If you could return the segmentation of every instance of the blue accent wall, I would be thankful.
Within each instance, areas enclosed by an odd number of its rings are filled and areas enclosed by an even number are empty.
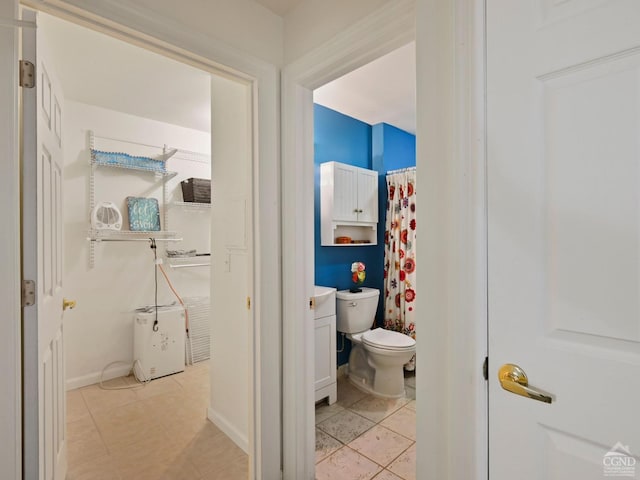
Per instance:
[[[381,123],[372,126],[372,165],[374,169],[385,174],[387,171],[416,166],[416,140],[414,135],[385,123]]]
[[[322,106],[314,104],[314,197],[315,201],[314,216],[315,240],[315,284],[332,287],[342,290],[353,287],[350,269],[353,261],[361,261],[365,263],[367,276],[363,286],[380,289],[381,293],[376,320],[382,326],[384,281],[383,277],[384,247],[383,243],[386,206],[386,188],[385,171],[415,165],[415,136],[386,124],[370,125]],[[379,171],[379,209],[378,242],[376,246],[337,246],[321,247],[320,229],[320,164],[331,161],[338,162]],[[345,339],[345,350],[338,354],[338,366],[347,363],[350,350],[350,342]],[[341,346],[341,339],[338,335],[337,346]]]
[[[383,250],[381,245],[371,246],[321,246],[320,225],[320,164],[333,161],[370,169],[371,165],[371,134],[372,130],[370,125],[322,106],[314,104],[314,196],[315,200],[314,217],[315,239],[315,285],[335,287],[339,290],[350,289],[353,285],[351,278],[351,264],[355,261],[363,261],[366,266],[366,278],[363,286],[378,288],[382,285],[383,269]],[[345,339],[345,350],[338,354],[338,366],[347,363],[350,350],[350,342]],[[337,344],[339,349],[342,342],[339,334]]]

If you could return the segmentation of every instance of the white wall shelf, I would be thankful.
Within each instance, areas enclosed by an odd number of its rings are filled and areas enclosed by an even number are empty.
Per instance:
[[[109,168],[129,170],[153,174],[158,177],[169,179],[174,177],[178,174],[177,172],[162,170],[164,171],[160,171],[140,166],[113,164],[105,163],[94,161],[92,159],[91,163],[93,167]]]
[[[210,203],[185,202],[181,201],[173,201],[175,202],[171,202],[170,206],[173,207],[179,207],[189,209],[200,209],[204,210],[212,208]]]
[[[94,155],[96,138],[107,138],[96,136],[91,129],[88,133],[89,138],[90,160],[89,202],[90,213],[96,205],[95,193],[96,181],[96,170],[103,168],[137,172],[154,175],[156,181],[162,183],[162,198],[160,199],[162,216],[161,226],[166,229],[168,225],[167,205],[169,204],[168,198],[167,181],[176,176],[177,172],[161,170],[141,165],[135,165],[115,163],[97,162]],[[91,229],[89,233],[89,265],[92,269],[95,264],[95,252],[96,244],[104,241],[109,242],[119,242],[148,241],[152,239],[163,242],[176,241],[181,241],[176,232],[166,230],[142,232],[129,231],[99,230]],[[166,145],[162,149],[163,155],[171,155],[176,152],[168,152]],[[128,154],[113,152],[126,158]],[[120,141],[128,145],[134,142]]]
[[[209,267],[211,264],[209,256],[193,256],[189,257],[173,257],[167,258],[167,262],[172,269],[182,268],[205,267]]]
[[[91,229],[89,233],[88,240],[93,242],[110,241],[148,241],[151,239],[158,241],[182,241],[177,232],[169,231],[128,231],[102,230]]]

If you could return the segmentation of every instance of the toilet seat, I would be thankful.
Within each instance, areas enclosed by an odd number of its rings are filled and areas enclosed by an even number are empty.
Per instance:
[[[388,330],[381,328],[377,328],[363,333],[362,333],[360,338],[363,344],[376,349],[390,351],[405,351],[415,349],[416,341],[412,338],[399,332]]]

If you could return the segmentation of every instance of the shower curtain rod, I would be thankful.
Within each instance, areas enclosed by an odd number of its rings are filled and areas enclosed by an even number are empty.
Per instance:
[[[393,170],[387,171],[386,174],[388,175],[392,174],[401,173],[409,171],[415,171],[416,169],[416,167],[414,165],[413,167],[409,167]]]

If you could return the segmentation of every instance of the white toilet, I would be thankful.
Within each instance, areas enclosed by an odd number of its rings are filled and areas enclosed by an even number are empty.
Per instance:
[[[363,287],[360,293],[351,293],[348,289],[336,292],[337,304],[337,330],[346,334],[353,344],[349,359],[348,375],[351,382],[359,388],[374,395],[389,398],[399,398],[405,395],[403,367],[415,354],[415,340],[404,334],[379,328],[371,330],[375,317],[380,291],[376,289]]]

